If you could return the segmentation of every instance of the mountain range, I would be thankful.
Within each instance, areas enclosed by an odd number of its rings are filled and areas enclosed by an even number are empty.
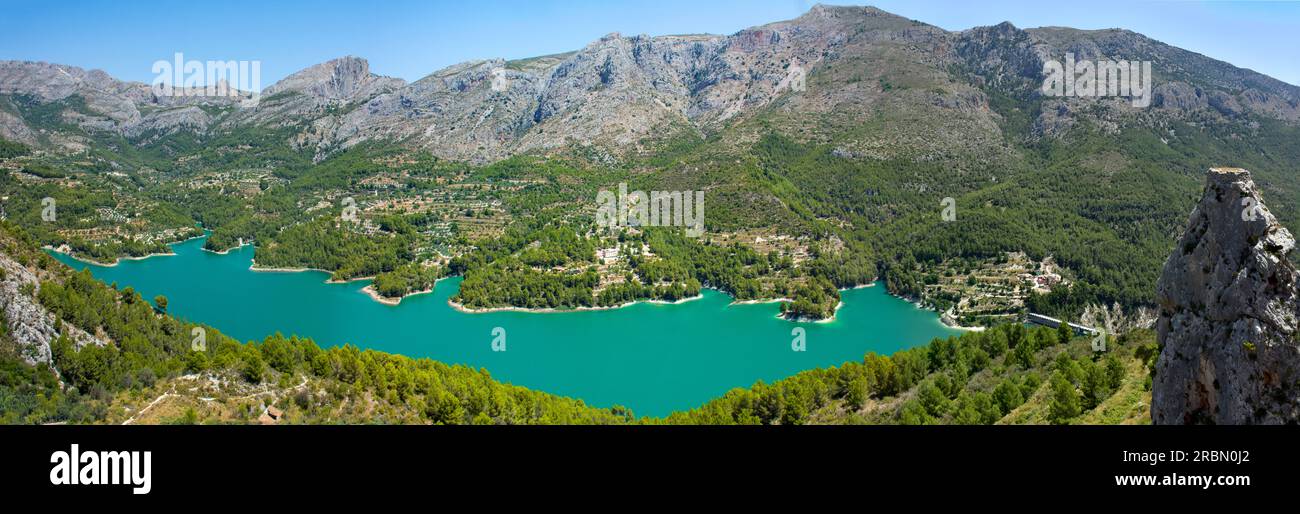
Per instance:
[[[450,159],[486,163],[524,152],[548,152],[576,145],[593,146],[616,160],[652,150],[658,135],[684,132],[705,136],[734,129],[733,144],[753,140],[765,115],[780,114],[782,129],[798,131],[808,140],[832,139],[871,119],[884,119],[890,129],[836,140],[843,151],[864,157],[934,159],[959,153],[997,160],[1010,151],[999,127],[1003,117],[990,104],[990,91],[1031,95],[1043,81],[1043,63],[1070,53],[1080,60],[1112,58],[1152,62],[1156,76],[1152,111],[1123,106],[1119,100],[1047,98],[1023,138],[1058,137],[1082,117],[1108,128],[1132,121],[1153,125],[1202,116],[1236,121],[1255,116],[1300,122],[1300,88],[1123,30],[1080,30],[1053,27],[1023,30],[1008,23],[953,32],[872,8],[817,6],[797,19],[746,29],[731,35],[606,36],[574,52],[519,60],[487,59],[456,64],[412,82],[371,73],[367,60],[349,56],[311,66],[266,87],[258,106],[243,108],[228,98],[155,96],[147,84],[119,81],[100,71],[48,63],[0,61],[0,137],[58,151],[76,151],[94,144],[86,135],[110,132],[140,146],[164,144],[179,132],[202,138],[247,127],[289,128],[285,143],[314,152],[318,158],[368,140],[391,140]],[[807,89],[795,82],[802,69]]]

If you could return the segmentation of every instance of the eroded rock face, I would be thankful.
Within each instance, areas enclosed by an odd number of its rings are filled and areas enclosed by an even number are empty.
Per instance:
[[[7,329],[19,346],[22,358],[29,364],[45,363],[51,365],[51,342],[58,337],[58,330],[53,316],[35,301],[31,294],[25,294],[22,290],[24,284],[36,285],[39,281],[31,271],[11,260],[6,256],[0,256],[0,269],[4,270],[4,278],[0,280],[0,310],[3,314]]]
[[[1186,231],[1166,263],[1156,288],[1160,314],[1157,327],[1161,350],[1153,383],[1152,417],[1156,424],[1214,423],[1219,424],[1267,424],[1294,423],[1300,420],[1300,345],[1297,341],[1297,272],[1289,257],[1295,246],[1295,239],[1262,204],[1260,194],[1246,169],[1218,168],[1210,170],[1203,198],[1192,213]]]
[[[29,364],[45,363],[53,365],[51,343],[59,337],[60,324],[54,315],[36,300],[35,296],[40,279],[33,270],[16,262],[7,255],[0,254],[0,319],[5,324],[9,334],[18,345],[20,355]],[[76,347],[91,343],[103,346],[104,342],[71,325],[62,325]],[[23,291],[26,284],[33,288],[31,292]]]

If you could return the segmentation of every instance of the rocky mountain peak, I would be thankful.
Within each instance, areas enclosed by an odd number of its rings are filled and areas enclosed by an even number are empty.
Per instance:
[[[351,56],[345,56],[309,67],[288,76],[267,89],[264,94],[269,95],[289,91],[300,92],[311,96],[334,100],[347,100],[355,98],[372,96],[377,87],[399,87],[405,83],[399,79],[378,76],[371,73],[367,59]]]
[[[35,96],[47,101],[63,99],[73,94],[87,82],[88,72],[80,68],[43,62],[23,61],[0,61],[0,94],[18,94]]]
[[[1297,273],[1290,257],[1296,241],[1263,204],[1262,198],[1248,171],[1236,168],[1214,168],[1209,171],[1203,197],[1192,213],[1187,228],[1164,267],[1156,288],[1160,315],[1157,327],[1161,350],[1153,384],[1152,416],[1155,423],[1271,424],[1300,422],[1300,345],[1297,341]]]
[[[823,18],[821,19],[839,18],[856,15],[898,17],[897,15],[888,12],[872,6],[843,6],[822,4],[817,3],[797,19]]]

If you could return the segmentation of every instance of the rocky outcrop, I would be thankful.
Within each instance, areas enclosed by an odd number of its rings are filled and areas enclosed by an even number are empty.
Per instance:
[[[1186,111],[1203,109],[1211,104],[1204,91],[1189,84],[1181,82],[1169,82],[1153,87],[1153,105],[1158,108]]]
[[[4,273],[4,279],[0,281],[0,309],[3,313],[9,335],[18,343],[21,356],[30,364],[51,363],[50,342],[59,336],[54,321],[54,316],[38,304],[32,297],[32,293],[24,293],[24,284],[38,284],[35,275],[6,256],[0,256],[0,267]]]
[[[0,136],[37,146],[48,142],[50,146],[68,151],[80,151],[85,148],[76,132],[64,132],[58,123],[69,125],[91,133],[114,133],[133,138],[140,144],[151,142],[153,138],[182,131],[204,133],[210,128],[211,118],[198,106],[227,107],[236,105],[240,98],[175,95],[158,97],[147,83],[119,81],[100,70],[86,70],[78,67],[27,61],[0,61],[0,102],[9,101],[3,108],[17,112],[16,104],[40,105],[48,111],[51,105],[60,108],[57,119],[31,120],[0,110]],[[43,141],[39,134],[48,134],[49,141]]]
[[[1050,59],[1055,59],[1047,45],[1010,23],[1006,22],[994,26],[973,28],[959,34],[955,50],[965,66],[977,72],[984,81],[995,86],[1000,86],[1007,82],[1026,80],[1033,86],[1041,85],[1043,63]]]
[[[4,254],[0,253],[0,302],[0,310],[3,314],[3,322],[7,324],[8,335],[17,343],[21,357],[30,364],[44,363],[52,365],[51,342],[58,338],[60,325],[53,314],[35,299],[40,281],[36,273]],[[102,341],[75,327],[64,324],[64,328],[77,346],[91,343],[103,345]]]
[[[1290,258],[1296,241],[1262,203],[1262,198],[1248,171],[1234,168],[1218,168],[1210,170],[1202,199],[1192,213],[1187,229],[1165,265],[1157,286],[1157,300],[1160,312],[1157,328],[1161,350],[1153,381],[1152,418],[1156,424],[1275,424],[1300,422],[1300,345],[1297,341],[1297,272]]]
[[[347,101],[370,98],[380,93],[387,92],[404,86],[405,82],[400,79],[379,76],[370,72],[368,60],[356,57],[348,56],[318,64],[292,74],[263,91],[264,96],[272,96],[285,92],[298,92],[308,96],[332,100]]]

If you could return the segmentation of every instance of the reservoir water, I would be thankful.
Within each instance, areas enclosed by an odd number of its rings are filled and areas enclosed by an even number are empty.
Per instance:
[[[836,319],[828,323],[794,323],[777,318],[778,303],[732,304],[728,295],[705,289],[702,298],[675,304],[640,303],[618,309],[553,313],[521,312],[462,313],[447,305],[459,286],[460,278],[441,280],[432,293],[406,297],[397,307],[379,303],[360,291],[369,281],[328,284],[326,272],[260,272],[249,270],[255,250],[250,245],[220,255],[202,250],[202,238],[172,245],[176,255],[127,260],[110,267],[88,264],[58,253],[54,257],[76,269],[89,268],[96,278],[119,287],[131,286],[148,299],[165,295],[171,315],[212,326],[242,341],[257,340],[275,332],[312,338],[322,346],[346,344],[485,369],[498,380],[552,393],[579,398],[594,406],[626,405],[639,415],[657,416],[693,408],[736,387],[748,387],[757,380],[774,381],[806,369],[830,366],[861,359],[868,350],[885,354],[958,333],[940,323],[936,314],[886,294],[882,285],[845,291]],[[505,352],[492,352],[493,331],[499,326],[505,333]],[[804,329],[806,351],[792,351],[795,327]]]

